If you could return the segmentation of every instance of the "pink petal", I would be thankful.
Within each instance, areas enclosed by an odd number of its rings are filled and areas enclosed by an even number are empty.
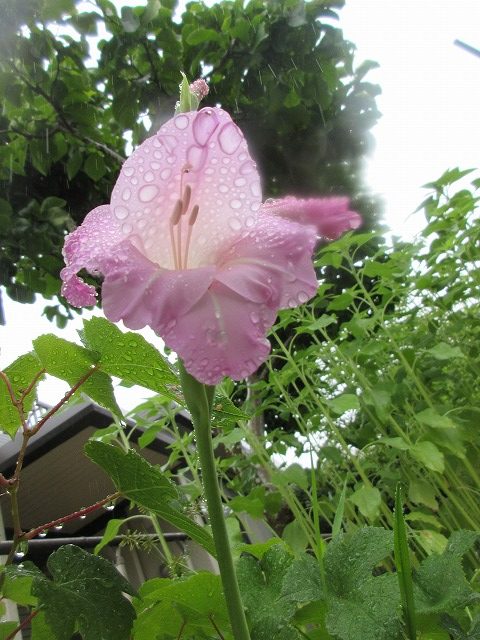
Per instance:
[[[76,275],[82,268],[94,273],[102,272],[102,266],[111,254],[115,246],[122,238],[116,221],[111,214],[111,206],[105,205],[96,208],[89,213],[80,227],[66,237],[63,249],[63,253],[66,265],[60,274],[63,281],[62,293],[73,306],[88,306],[96,304],[96,295],[94,287],[87,284]]]
[[[361,224],[362,220],[359,214],[349,209],[350,203],[348,198],[342,197],[299,199],[291,196],[282,199],[264,202],[261,210],[268,214],[278,216],[301,223],[315,226],[319,236],[330,239],[336,239],[346,231],[358,228]]]
[[[140,239],[138,245],[149,259],[165,268],[174,268],[170,237],[170,221],[176,202],[184,196],[186,184],[191,188],[190,204],[184,218],[183,243],[185,240],[188,218],[195,203],[199,208],[198,218],[192,229],[191,248],[189,255],[189,267],[202,266],[212,263],[211,256],[226,242],[234,238],[240,229],[255,223],[261,204],[261,191],[259,177],[242,134],[226,112],[218,108],[205,108],[197,112],[181,113],[163,125],[157,134],[149,138],[137,148],[123,166],[112,194],[111,204],[114,215],[127,237],[134,234]]]

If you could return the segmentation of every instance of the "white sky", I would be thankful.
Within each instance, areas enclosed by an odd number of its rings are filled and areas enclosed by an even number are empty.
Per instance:
[[[382,66],[368,75],[367,80],[380,84],[383,92],[377,101],[383,117],[375,128],[376,151],[368,163],[366,177],[372,191],[382,195],[385,201],[385,218],[393,233],[409,239],[423,227],[422,213],[411,214],[425,196],[421,185],[437,178],[447,169],[457,166],[463,168],[480,167],[480,59],[452,45],[456,37],[480,49],[480,0],[458,0],[454,3],[441,0],[347,0],[347,4],[340,12],[340,24],[346,37],[357,45],[357,65],[366,59],[376,60]],[[67,339],[76,340],[76,330],[82,326],[78,318],[62,332],[40,315],[45,303],[40,300],[34,305],[17,305],[3,296],[8,326],[0,328],[0,367],[4,367],[21,354],[31,349],[31,340],[40,334],[53,332]],[[40,398],[50,404],[56,402],[67,386],[49,383],[42,383]],[[146,395],[144,390],[121,390],[120,402],[123,407],[132,407]],[[140,0],[127,2],[122,4],[145,4]],[[155,341],[151,331],[148,338]]]

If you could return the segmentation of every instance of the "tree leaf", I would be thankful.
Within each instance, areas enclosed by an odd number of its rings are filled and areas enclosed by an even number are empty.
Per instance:
[[[104,318],[95,317],[84,321],[84,329],[81,336],[86,346],[100,355],[99,364],[102,370],[108,373],[157,392],[178,401],[178,396],[168,385],[178,385],[178,379],[163,356],[139,334],[131,332],[124,333],[117,327]]]
[[[57,640],[70,640],[77,627],[84,640],[129,640],[135,614],[133,607],[123,593],[135,595],[134,589],[107,560],[89,553],[73,545],[65,545],[49,556],[47,564],[52,580],[38,576],[34,578],[32,591],[45,613],[46,621],[53,631]]]
[[[92,368],[96,363],[97,359],[93,353],[80,346],[51,334],[45,334],[33,341],[35,351],[48,373],[67,382],[72,387],[80,381]],[[123,418],[122,413],[116,401],[111,380],[107,374],[97,370],[81,385],[79,392],[88,395],[91,399],[109,410],[118,417]]]
[[[443,473],[444,469],[444,455],[435,444],[429,441],[419,441],[410,447],[410,453],[427,468],[435,472]]]
[[[23,391],[26,390],[35,377],[43,368],[41,362],[35,353],[28,353],[21,356],[3,370],[9,380],[14,393],[17,400],[21,396]],[[21,421],[20,416],[16,408],[12,403],[5,381],[0,377],[0,429],[9,435],[13,438],[17,430],[21,425]],[[41,375],[32,389],[25,399],[23,405],[26,415],[31,409],[36,396],[36,389],[39,381],[45,377]]]
[[[357,506],[361,514],[371,521],[375,520],[380,515],[381,500],[381,496],[380,492],[377,488],[364,485],[362,485],[360,489],[356,490],[349,498],[350,501]]]

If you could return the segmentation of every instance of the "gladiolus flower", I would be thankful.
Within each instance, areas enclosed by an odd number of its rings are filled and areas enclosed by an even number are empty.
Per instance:
[[[197,112],[181,113],[162,126],[158,133],[141,144],[124,164],[112,193],[110,205],[100,206],[89,213],[80,227],[66,237],[64,249],[66,266],[61,273],[63,281],[62,293],[73,306],[88,306],[96,303],[95,288],[82,281],[77,274],[81,269],[103,276],[102,305],[106,316],[113,322],[121,320],[131,329],[139,329],[148,325],[181,357],[188,371],[202,383],[217,384],[225,375],[239,380],[254,372],[271,351],[266,334],[274,322],[279,309],[301,305],[315,294],[317,281],[311,258],[318,236],[333,239],[345,231],[359,226],[361,220],[358,214],[349,210],[347,198],[307,199],[287,198],[262,204],[260,179],[241,132],[226,112],[218,108],[205,108]]]

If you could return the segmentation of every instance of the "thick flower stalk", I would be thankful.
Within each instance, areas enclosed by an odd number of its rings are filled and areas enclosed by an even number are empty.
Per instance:
[[[66,237],[64,249],[66,266],[61,273],[63,281],[62,293],[73,306],[87,306],[96,304],[96,289],[82,281],[77,274],[81,269],[103,276],[102,305],[106,316],[113,322],[121,320],[132,330],[150,326],[183,361],[188,372],[204,384],[215,385],[225,376],[239,380],[254,372],[268,356],[270,346],[266,336],[280,309],[303,304],[316,293],[317,281],[311,258],[318,237],[334,239],[345,231],[360,226],[359,214],[350,211],[347,198],[307,199],[287,198],[262,204],[260,178],[241,132],[224,109],[207,107],[199,111],[178,114],[136,149],[122,167],[109,204],[98,207],[89,213],[80,227]]]

